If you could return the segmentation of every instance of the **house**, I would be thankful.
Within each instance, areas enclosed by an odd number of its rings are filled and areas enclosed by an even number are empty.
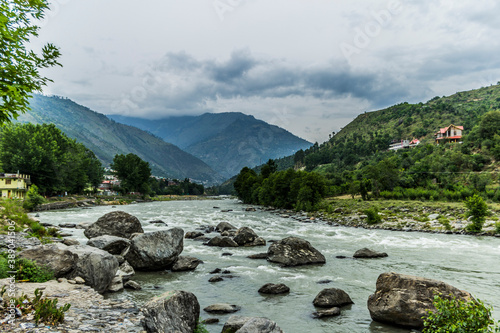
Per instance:
[[[24,199],[31,183],[30,177],[29,175],[8,173],[0,173],[0,188],[1,198],[11,198]]]
[[[397,150],[405,148],[410,148],[414,147],[420,143],[421,142],[417,139],[412,139],[414,140],[405,140],[397,141],[390,144],[389,150]]]
[[[435,134],[436,138],[436,143],[458,142],[460,142],[462,139],[463,126],[456,126],[452,124],[447,127],[443,128],[442,128]]]

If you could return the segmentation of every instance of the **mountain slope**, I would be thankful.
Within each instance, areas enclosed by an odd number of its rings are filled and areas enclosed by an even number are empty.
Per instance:
[[[299,150],[308,148],[311,144],[283,129],[266,123],[251,116],[235,112],[213,114],[207,113],[200,116],[173,117],[157,120],[149,120],[119,116],[110,116],[110,118],[122,123],[136,126],[162,138],[166,141],[174,144],[204,161],[215,170],[226,177],[230,177],[236,174],[245,166],[253,167],[265,162],[269,159],[275,159],[292,154]]]
[[[150,163],[154,175],[178,178],[192,178],[198,181],[213,183],[220,181],[221,177],[202,161],[195,157],[183,151],[179,148],[137,128],[117,123],[103,115],[77,104],[70,100],[58,97],[48,97],[36,95],[30,101],[30,106],[32,110],[18,118],[20,122],[43,123],[53,123],[70,137],[82,143],[94,152],[104,165],[108,165],[112,160],[115,154],[133,153]]]

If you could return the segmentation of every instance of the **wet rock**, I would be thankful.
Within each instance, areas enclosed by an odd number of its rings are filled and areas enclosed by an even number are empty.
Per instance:
[[[333,282],[333,280],[325,279],[323,280],[318,281],[315,283],[320,284],[328,284]]]
[[[23,258],[35,261],[38,264],[46,267],[53,272],[55,278],[63,277],[74,269],[78,260],[78,255],[66,249],[65,245],[48,244],[46,245],[40,245],[24,250],[18,254],[18,258]]]
[[[423,318],[428,314],[429,310],[434,310],[433,301],[435,294],[441,294],[445,298],[453,296],[460,300],[467,301],[473,299],[470,293],[458,289],[441,281],[419,277],[400,274],[391,272],[381,274],[377,280],[375,293],[368,297],[368,307],[372,320],[380,322],[395,325],[419,329],[423,328]]]
[[[353,304],[353,302],[349,296],[346,292],[340,289],[334,288],[329,288],[323,290],[317,295],[313,301],[313,305],[317,307],[328,308],[336,307],[340,307],[346,305]]]
[[[117,270],[117,275],[122,277],[123,281],[125,282],[129,280],[135,275],[135,271],[131,265],[126,261],[124,261],[119,267],[118,272]]]
[[[208,274],[217,274],[221,272],[222,270],[219,268],[217,268],[215,269]]]
[[[222,256],[232,256],[233,254],[229,252],[225,252],[220,255]]]
[[[242,308],[240,306],[224,303],[216,303],[218,304],[213,304],[202,309],[206,312],[211,313],[223,314],[226,313],[233,313],[238,311]]]
[[[114,256],[102,250],[89,246],[83,245],[67,246],[67,250],[77,255],[78,258],[74,269],[65,276],[67,279],[72,279],[78,276],[84,278],[86,285],[90,286],[100,293],[105,292],[108,288],[116,274],[118,270],[118,261]]]
[[[189,292],[183,291],[169,291],[145,304],[143,308],[144,316],[144,326],[148,332],[169,332],[190,333],[194,332],[198,320],[200,316],[200,305],[195,295]]]
[[[256,332],[263,333],[283,333],[280,327],[273,321],[267,318],[261,317],[254,317],[245,322],[241,328],[236,331],[238,333],[252,333]]]
[[[66,238],[62,241],[62,244],[67,245],[65,246],[80,245],[80,242],[74,239]]]
[[[202,261],[196,258],[187,256],[179,256],[178,260],[176,262],[172,267],[171,270],[175,272],[180,271],[191,271],[196,269],[196,268]]]
[[[236,227],[235,227],[231,224],[227,222],[220,222],[216,227],[216,231],[220,233],[221,233],[228,230],[237,229]]]
[[[152,220],[154,221],[149,221],[150,224],[162,224],[166,226],[167,226],[167,223],[163,222],[165,221],[159,220]]]
[[[64,224],[60,224],[59,227],[64,228],[76,228],[76,224],[72,223],[66,223]]]
[[[135,217],[123,211],[113,211],[99,218],[96,222],[92,224],[84,231],[84,235],[89,239],[104,235],[110,235],[129,239],[134,233],[144,233],[140,221]]]
[[[257,253],[259,254],[255,254],[247,256],[247,258],[252,259],[267,259],[267,253]]]
[[[342,313],[341,312],[339,307],[333,307],[333,308],[322,310],[318,310],[318,311],[313,313],[313,317],[316,318],[322,318],[327,317],[338,316]]]
[[[238,245],[232,238],[228,237],[225,237],[217,236],[213,238],[205,245],[211,246],[222,247],[238,247]]]
[[[219,323],[220,320],[217,318],[208,318],[202,321],[203,323],[208,325],[213,324]]]
[[[180,254],[183,250],[183,239],[184,233],[182,229],[178,228],[171,228],[173,229],[157,231],[149,233],[134,235],[131,240],[131,245],[128,252],[125,256],[126,259],[134,269],[145,270],[161,270],[170,266],[176,262]]]
[[[87,245],[95,247],[103,250],[109,252],[107,253],[115,254],[119,255],[120,254],[129,247],[131,243],[129,239],[124,238],[110,235],[97,236],[99,237],[91,238],[87,243]]]
[[[194,239],[196,238],[205,235],[201,232],[197,231],[190,231],[185,234],[185,238],[188,239]]]
[[[238,229],[234,237],[234,241],[240,246],[245,246],[245,245],[253,243],[258,236],[251,228],[247,227],[243,227],[239,229]]]
[[[362,248],[364,249],[357,250],[354,255],[353,257],[356,258],[380,258],[389,256],[384,252],[379,252],[373,251],[367,248]]]
[[[142,288],[137,282],[130,280],[124,283],[124,288],[135,290],[141,290]]]
[[[211,277],[208,281],[212,283],[214,283],[219,282],[224,280],[220,275],[216,275],[216,276]]]
[[[264,285],[258,290],[259,293],[266,294],[282,294],[290,292],[290,288],[284,284],[276,284],[268,283]]]
[[[277,242],[271,245],[268,250],[268,261],[278,263],[284,266],[293,266],[313,264],[324,264],[326,261],[324,256],[307,241],[296,237],[288,237]]]
[[[231,315],[228,319],[224,325],[221,333],[234,333],[240,329],[245,323],[251,319],[252,319],[252,317],[248,317],[236,315]]]

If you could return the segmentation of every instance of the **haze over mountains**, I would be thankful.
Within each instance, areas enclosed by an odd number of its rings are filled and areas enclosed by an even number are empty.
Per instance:
[[[82,143],[94,152],[104,165],[109,165],[116,154],[134,153],[150,164],[154,175],[181,179],[188,178],[208,184],[215,184],[238,173],[245,166],[253,166],[263,163],[267,160],[290,155],[301,149],[308,148],[310,143],[293,135],[285,130],[240,113],[205,114],[200,116],[177,117],[154,121],[141,119],[113,116],[113,118],[127,124],[118,123],[104,115],[91,110],[66,98],[36,95],[30,101],[31,111],[18,117],[17,122],[44,123],[53,123],[70,137]]]
[[[166,141],[178,146],[187,152],[199,158],[227,179],[236,174],[245,166],[252,167],[264,163],[268,160],[288,156],[301,149],[306,149],[311,146],[311,143],[298,137],[283,129],[239,112],[229,112],[227,113],[208,113],[198,116],[190,116],[172,117],[156,120],[150,120],[113,115],[108,117],[118,122],[138,127],[160,137]]]

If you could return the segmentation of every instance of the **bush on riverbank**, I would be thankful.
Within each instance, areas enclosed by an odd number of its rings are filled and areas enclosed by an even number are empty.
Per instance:
[[[9,271],[16,271],[16,280],[22,281],[33,282],[38,282],[42,283],[54,279],[54,274],[49,270],[36,264],[36,263],[30,260],[22,258],[14,258],[14,264],[12,264],[12,258],[9,258],[9,254],[6,252],[2,252],[0,255],[0,279],[10,277]]]
[[[14,232],[12,231],[18,232],[28,228],[31,236],[37,238],[46,243],[50,241],[49,236],[57,236],[57,232],[54,228],[47,229],[41,225],[38,221],[30,218],[23,207],[23,201],[11,199],[0,200],[0,219],[1,233]]]

